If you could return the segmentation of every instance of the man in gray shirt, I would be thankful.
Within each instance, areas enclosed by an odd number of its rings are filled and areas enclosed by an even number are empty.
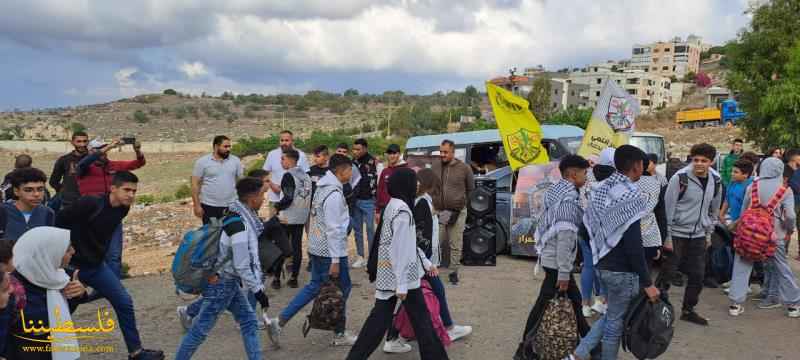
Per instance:
[[[231,142],[229,138],[223,135],[218,135],[213,140],[213,152],[198,159],[195,164],[191,179],[191,185],[194,215],[202,219],[203,224],[207,224],[210,218],[222,218],[225,210],[236,198],[236,191],[235,187],[237,179],[243,176],[243,167],[239,158],[230,154]]]

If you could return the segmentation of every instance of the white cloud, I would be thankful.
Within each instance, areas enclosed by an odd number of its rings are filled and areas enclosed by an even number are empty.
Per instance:
[[[136,86],[136,81],[131,77],[138,72],[138,69],[134,67],[127,67],[121,69],[114,73],[114,78],[116,79],[117,85],[121,88],[130,88]]]
[[[196,79],[194,78],[205,76],[209,74],[209,72],[204,64],[200,62],[196,61],[191,63],[187,62],[183,62],[179,67],[179,70],[183,72],[189,79]]]

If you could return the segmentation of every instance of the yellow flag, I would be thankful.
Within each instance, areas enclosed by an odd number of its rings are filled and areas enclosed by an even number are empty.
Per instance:
[[[495,117],[506,154],[512,170],[531,164],[545,164],[549,162],[548,156],[541,143],[543,135],[538,122],[529,109],[528,101],[510,92],[491,83],[486,82],[487,92]]]
[[[585,157],[598,154],[606,147],[617,147],[629,143],[629,138],[634,129],[635,118],[639,113],[639,102],[613,81],[607,80],[600,97],[597,106],[593,112],[583,138],[581,146],[578,151],[578,155]]]

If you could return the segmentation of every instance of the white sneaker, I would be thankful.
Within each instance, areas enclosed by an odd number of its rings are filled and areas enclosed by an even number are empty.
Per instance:
[[[607,310],[607,304],[603,303],[599,301],[595,301],[594,305],[592,306],[592,310],[600,314],[605,314]]]
[[[742,305],[738,304],[734,304],[729,306],[729,315],[735,317],[740,315],[744,312],[744,308]]]
[[[789,307],[787,312],[787,316],[790,318],[800,318],[800,308],[796,307]]]
[[[472,333],[472,326],[465,326],[455,325],[447,331],[450,339],[454,342],[459,339],[469,335]]]
[[[593,316],[593,314],[592,307],[588,305],[583,305],[582,308],[582,313],[585,318],[589,318]]]
[[[356,259],[351,266],[353,269],[357,269],[362,268],[365,266],[366,266],[366,262],[363,257],[359,256],[358,255]]]
[[[192,327],[193,323],[193,318],[188,315],[188,307],[186,306],[178,306],[177,309],[178,318],[182,327],[183,327],[184,331],[187,331]]]
[[[721,285],[722,288],[727,289],[730,287],[730,281],[726,282],[722,284]]]
[[[348,331],[340,334],[335,334],[332,342],[332,346],[353,346],[357,340],[357,336],[352,335]]]
[[[280,336],[282,332],[282,328],[279,324],[279,320],[277,317],[273,319],[269,319],[269,317],[265,314],[263,314],[264,320],[267,326],[267,335],[268,339],[272,344],[275,349],[280,348]]]
[[[399,338],[394,340],[389,341],[385,341],[383,348],[384,353],[406,353],[412,351],[412,346],[406,343]]]

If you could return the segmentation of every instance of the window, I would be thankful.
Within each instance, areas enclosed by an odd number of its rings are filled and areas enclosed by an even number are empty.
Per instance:
[[[650,100],[646,99],[642,99],[641,101],[641,105],[644,106],[650,106]]]
[[[627,92],[632,95],[636,95],[637,94],[637,90],[635,89],[628,89]]]
[[[575,91],[570,91],[570,96],[574,97],[575,95]]]
[[[626,84],[639,84],[639,78],[630,78],[626,80]]]
[[[682,45],[680,46],[676,46],[675,49],[675,53],[687,53],[688,47],[689,46]]]
[[[596,96],[599,97],[600,95],[600,91],[596,91]]]
[[[557,102],[553,102],[553,107],[554,109],[558,107],[558,103]]]
[[[663,65],[662,70],[667,71],[669,70],[669,66],[664,66]]]
[[[597,84],[602,84],[602,78],[597,78],[596,81]]]
[[[616,82],[617,84],[621,84],[621,80],[617,79]]]
[[[645,68],[644,70],[646,73],[649,72],[649,68]]]
[[[666,48],[665,47],[664,52],[669,52],[672,50],[670,48]]]
[[[660,50],[657,48],[653,50],[653,53],[658,53]]]
[[[596,72],[598,72],[598,67],[594,67],[593,71]]]
[[[559,94],[559,90],[558,89],[554,89],[554,95],[558,95]]]
[[[654,71],[658,71],[658,68],[656,67],[652,67],[651,70]]]

